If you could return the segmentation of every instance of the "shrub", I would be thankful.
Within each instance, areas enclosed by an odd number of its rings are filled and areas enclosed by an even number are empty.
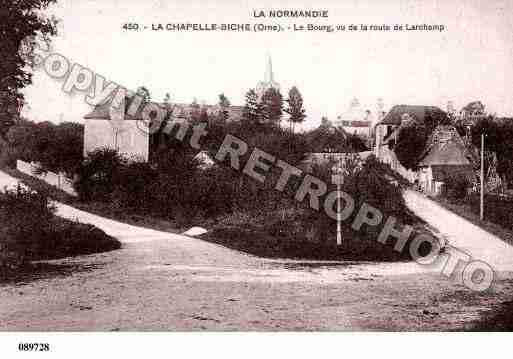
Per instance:
[[[121,171],[122,166],[126,164],[126,159],[115,150],[107,148],[101,148],[88,153],[87,157],[78,168],[78,179],[74,184],[74,188],[78,194],[80,199],[84,201],[95,200],[105,201],[110,199],[110,196],[114,191],[118,183],[114,182],[120,178],[119,171]]]
[[[55,208],[49,203],[47,195],[18,187],[14,190],[7,190],[0,195],[0,267],[3,271],[18,267],[32,260],[49,259],[59,258],[71,255],[86,254],[120,248],[120,243],[92,225],[77,223],[54,216]]]
[[[464,176],[453,176],[455,177],[450,177],[446,179],[444,186],[444,191],[449,199],[460,200],[464,200],[468,193],[468,190],[471,185],[470,181]]]
[[[499,196],[491,195],[484,195],[484,215],[485,219],[497,224],[507,229],[513,230],[513,216],[510,215],[513,211],[513,199],[509,198],[503,198]],[[471,195],[469,199],[472,211],[476,214],[480,214],[480,197],[478,193]]]
[[[0,263],[2,267],[22,264],[30,257],[33,252],[37,250],[37,240],[44,240],[48,225],[53,216],[54,208],[49,205],[47,197],[44,195],[24,189],[20,186],[15,190],[8,190],[4,193],[0,193],[0,213],[2,220],[1,240],[2,244],[3,263]]]
[[[132,208],[140,210],[146,210],[151,209],[154,204],[154,197],[151,183],[157,178],[158,174],[156,170],[151,167],[148,163],[140,162],[133,162],[124,166],[120,166],[118,170],[113,172],[115,177],[113,180],[116,186],[110,197],[115,206],[119,208]]]
[[[0,163],[15,168],[17,159],[29,162],[39,162],[43,171],[63,172],[71,177],[76,171],[77,165],[82,161],[83,153],[83,137],[84,127],[80,124],[67,122],[56,125],[49,122],[35,123],[25,120],[19,120],[21,121],[10,128],[5,137],[5,145],[0,157]]]

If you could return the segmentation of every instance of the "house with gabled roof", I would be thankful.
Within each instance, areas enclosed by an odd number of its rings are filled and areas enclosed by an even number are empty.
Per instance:
[[[436,121],[437,118],[445,117],[445,113],[440,108],[433,106],[411,105],[394,105],[381,121],[377,123],[374,131],[375,135],[374,148],[374,155],[382,162],[389,164],[393,170],[397,172],[411,183],[418,181],[418,172],[414,170],[405,168],[399,161],[393,149],[394,145],[397,141],[398,134],[402,125],[409,121],[414,121],[418,123],[424,123],[430,121]]]
[[[104,148],[115,149],[129,158],[141,161],[149,161],[149,132],[148,125],[143,117],[143,105],[138,106],[134,114],[131,114],[130,108],[134,97],[126,96],[124,104],[114,108],[109,101],[96,105],[92,111],[84,116],[84,156],[95,149]],[[219,105],[168,104],[151,102],[152,104],[171,111],[176,121],[190,121],[196,112],[205,111],[209,116],[213,117],[223,110]],[[228,115],[228,121],[238,121],[242,116],[243,106],[230,106],[225,109]]]
[[[463,140],[458,133],[455,127],[450,125],[439,125],[434,130],[421,157],[417,166],[418,179],[420,188],[426,193],[435,195],[442,193],[444,185],[451,178],[462,177],[466,179],[471,183],[475,180],[475,175],[471,161],[471,155],[467,150]]]
[[[475,179],[472,163],[472,155],[467,149],[466,145],[453,125],[438,125],[433,131],[417,161],[416,167],[412,169],[407,169],[399,163],[398,159],[393,149],[402,125],[410,121],[432,126],[443,121],[447,114],[439,108],[434,106],[395,105],[377,125],[375,131],[376,135],[374,153],[379,160],[390,165],[392,169],[399,173],[412,183],[418,183],[420,188],[426,193],[433,194],[440,194],[448,179],[460,176],[464,177],[473,183]]]

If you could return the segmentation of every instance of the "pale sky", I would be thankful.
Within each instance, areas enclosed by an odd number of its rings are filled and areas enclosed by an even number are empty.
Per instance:
[[[470,101],[481,100],[490,112],[496,112],[500,115],[513,115],[513,3],[508,0],[345,0],[337,1],[201,0],[62,0],[49,11],[61,19],[58,37],[54,38],[53,50],[132,90],[143,84],[150,90],[153,100],[160,101],[168,91],[173,101],[189,103],[195,98],[206,103],[216,103],[218,94],[224,92],[233,104],[243,105],[245,92],[263,80],[267,53],[272,55],[274,74],[285,96],[291,86],[296,85],[303,95],[308,116],[305,127],[316,126],[324,114],[332,120],[346,110],[352,98],[357,97],[363,105],[374,111],[377,97],[383,97],[386,109],[396,104],[416,104],[435,105],[445,109],[448,100],[452,100],[458,109]],[[210,32],[124,31],[122,25],[132,21],[150,27],[155,23],[280,23],[285,27],[294,24],[425,24],[440,24],[446,27],[445,32],[299,32],[287,31],[278,33],[230,32]],[[61,91],[61,83],[39,70],[34,77],[34,84],[25,90],[28,106],[24,110],[24,116],[37,121],[60,121],[79,121],[91,109],[84,101],[84,94],[78,93],[72,99]],[[329,19],[254,19],[253,9],[328,9]]]

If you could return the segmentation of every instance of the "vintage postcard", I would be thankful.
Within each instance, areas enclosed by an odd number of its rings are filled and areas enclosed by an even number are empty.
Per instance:
[[[298,349],[318,332],[335,332],[350,346],[348,332],[492,332],[513,330],[513,39],[512,2],[505,0],[325,0],[321,1],[219,0],[0,0],[0,331],[7,336],[14,331],[20,335],[0,349],[10,353],[45,352],[56,354],[63,340],[51,333],[91,332],[116,338],[139,332],[216,332],[222,342],[222,332],[302,332],[290,346]],[[264,349],[257,334],[244,345]],[[143,338],[124,339],[126,353]],[[87,344],[81,352],[100,349]],[[361,335],[354,342],[365,346]]]

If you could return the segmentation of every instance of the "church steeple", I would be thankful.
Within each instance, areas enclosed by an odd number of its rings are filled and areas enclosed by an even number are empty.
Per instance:
[[[272,68],[272,60],[270,55],[268,52],[267,56],[268,60],[265,72],[264,80],[265,82],[270,84],[274,83],[274,76]]]
[[[269,53],[267,53],[267,60],[265,70],[264,79],[257,84],[256,91],[259,98],[270,88],[273,88],[277,90],[280,90],[280,85],[274,80],[274,76],[271,57]]]

